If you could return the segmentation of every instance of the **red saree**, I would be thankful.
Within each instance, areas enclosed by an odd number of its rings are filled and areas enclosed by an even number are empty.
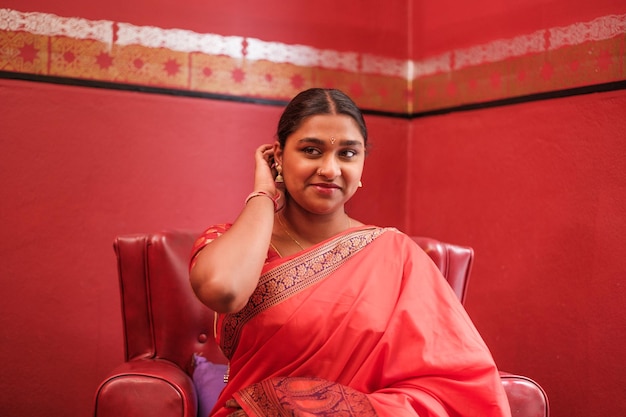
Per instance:
[[[218,316],[217,341],[230,361],[230,377],[211,415],[226,416],[238,410],[226,406],[226,401],[234,398],[245,414],[252,417],[271,416],[422,416],[510,416],[509,406],[491,355],[460,303],[431,260],[411,239],[396,230],[366,226],[350,230],[290,257],[280,258],[270,253],[257,288],[245,308],[238,313]],[[212,239],[208,236],[199,240],[197,250]]]

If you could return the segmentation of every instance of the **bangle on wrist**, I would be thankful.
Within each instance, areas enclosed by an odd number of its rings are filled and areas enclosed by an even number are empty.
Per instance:
[[[280,197],[280,193],[277,193],[273,196],[268,193],[264,191],[256,191],[251,193],[250,193],[245,200],[245,205],[253,198],[260,196],[264,196],[270,199],[273,203],[275,212],[278,211],[279,206],[278,201]]]

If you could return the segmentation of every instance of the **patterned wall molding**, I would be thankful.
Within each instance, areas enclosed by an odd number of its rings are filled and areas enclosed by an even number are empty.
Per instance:
[[[510,39],[502,39],[420,60],[402,60],[362,53],[318,49],[305,45],[293,45],[246,37],[204,34],[182,29],[165,29],[122,22],[98,21],[34,12],[0,9],[0,72],[13,73],[168,89],[180,91],[284,101],[303,89],[312,86],[336,87],[348,92],[363,109],[404,114],[412,114],[547,92],[626,80],[626,15],[610,15],[564,27],[550,28]]]
[[[413,94],[408,95],[413,98],[409,112],[416,113],[468,104],[481,103],[626,80],[626,15],[609,15],[585,22],[543,30],[510,39],[502,39],[465,49],[452,51],[414,64],[417,68],[412,79]]]

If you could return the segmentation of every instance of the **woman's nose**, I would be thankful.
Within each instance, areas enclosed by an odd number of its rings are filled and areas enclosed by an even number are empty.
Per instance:
[[[338,162],[333,157],[329,157],[324,159],[322,164],[318,170],[318,175],[322,176],[329,179],[333,179],[340,175],[340,168]]]

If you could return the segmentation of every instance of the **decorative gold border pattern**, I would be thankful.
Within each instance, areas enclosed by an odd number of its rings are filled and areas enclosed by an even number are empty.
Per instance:
[[[347,91],[363,109],[409,114],[553,91],[626,80],[626,15],[611,15],[564,27],[552,28],[510,39],[502,39],[418,61],[396,59],[353,52],[341,52],[233,36],[229,37],[213,34],[201,34],[185,30],[135,26],[128,23],[62,17],[50,14],[0,9],[0,71],[172,89],[186,91],[286,101],[303,89],[314,86],[333,87]]]

